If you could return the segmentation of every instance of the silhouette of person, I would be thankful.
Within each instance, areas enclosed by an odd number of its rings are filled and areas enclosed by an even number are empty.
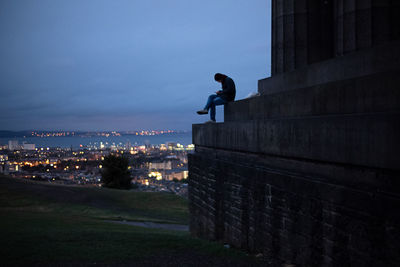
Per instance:
[[[235,83],[231,78],[226,75],[217,72],[214,76],[214,80],[222,84],[222,90],[217,91],[216,94],[209,95],[205,108],[196,112],[200,115],[208,114],[209,109],[210,111],[210,120],[205,123],[215,123],[216,121],[215,117],[216,113],[216,106],[225,104],[231,101],[234,101],[236,93]]]

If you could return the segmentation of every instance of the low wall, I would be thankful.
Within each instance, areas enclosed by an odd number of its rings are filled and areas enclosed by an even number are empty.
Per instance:
[[[362,168],[358,166],[330,164],[312,161],[279,158],[212,148],[196,147],[196,153],[189,156],[189,195],[191,219],[190,230],[193,235],[223,242],[256,253],[261,253],[273,264],[292,263],[304,266],[395,266],[400,262],[400,196],[396,190],[400,186],[399,173],[370,168]]]

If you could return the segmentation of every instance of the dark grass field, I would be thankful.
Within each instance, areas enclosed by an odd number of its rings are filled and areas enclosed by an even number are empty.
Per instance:
[[[169,266],[252,266],[263,265],[253,257],[234,249],[227,249],[221,244],[193,238],[186,232],[153,229],[109,223],[103,220],[124,220],[187,224],[188,220],[187,201],[173,194],[124,191],[101,188],[90,188],[44,184],[4,177],[0,177],[0,266]]]

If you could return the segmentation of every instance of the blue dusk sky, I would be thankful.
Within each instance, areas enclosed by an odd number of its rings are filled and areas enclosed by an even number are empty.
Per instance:
[[[218,72],[226,74],[235,80],[237,91],[237,99],[244,99],[249,93],[257,91],[257,80],[270,76],[270,0],[95,0],[0,0],[0,130],[121,130],[164,129],[190,130],[193,123],[201,123],[209,119],[208,115],[199,116],[195,112],[203,107],[209,94],[219,90],[221,85],[213,80],[214,73]],[[218,107],[217,121],[223,120],[222,107]]]

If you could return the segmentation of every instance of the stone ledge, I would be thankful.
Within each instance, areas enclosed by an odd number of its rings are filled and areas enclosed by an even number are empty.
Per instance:
[[[400,111],[400,68],[399,70],[371,75],[342,81],[328,83],[326,84],[268,95],[251,98],[228,103],[224,109],[224,122],[274,118],[293,116],[306,116],[336,114],[344,114],[374,112],[381,112]]]
[[[192,125],[193,143],[197,146],[209,147],[221,149],[270,155],[282,157],[303,159],[363,166],[396,170],[400,170],[400,159],[399,155],[400,147],[400,113],[378,113],[372,114],[347,115],[278,119],[258,120],[239,122],[231,122],[212,124],[196,124]]]
[[[321,62],[308,65],[307,66],[293,71],[275,75],[275,77],[259,80],[258,85],[258,91],[263,95],[271,94],[308,87],[331,82],[355,78],[377,73],[399,69],[400,67],[400,40],[368,49],[352,53],[342,57],[339,57]]]

